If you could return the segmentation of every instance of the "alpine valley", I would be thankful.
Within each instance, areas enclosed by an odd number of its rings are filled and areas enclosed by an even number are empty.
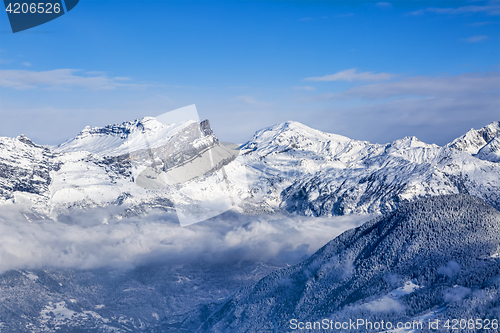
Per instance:
[[[491,326],[500,319],[500,121],[472,130],[443,146],[425,143],[411,136],[383,145],[318,131],[296,122],[287,122],[260,130],[242,146],[220,142],[207,120],[165,124],[151,117],[136,120],[97,128],[86,128],[74,138],[54,147],[38,145],[25,136],[0,139],[0,332],[294,332],[291,323],[356,320],[406,322],[423,321],[424,326],[415,330],[385,327],[387,332],[448,331],[444,326],[430,331],[428,320],[479,319]],[[183,216],[192,214],[198,223],[182,227]],[[377,332],[367,327],[357,328],[352,332]]]

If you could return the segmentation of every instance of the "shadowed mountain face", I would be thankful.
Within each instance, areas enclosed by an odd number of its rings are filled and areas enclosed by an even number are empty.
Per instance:
[[[422,318],[498,318],[500,311],[500,212],[476,198],[466,195],[450,195],[426,198],[406,205],[389,214],[366,223],[360,227],[347,231],[327,244],[303,263],[271,273],[252,287],[248,287],[223,304],[219,305],[219,310],[206,317],[199,331],[216,332],[260,332],[277,327],[279,332],[290,332],[290,320],[294,318],[303,322],[326,319],[341,321],[365,317],[374,320],[404,321]],[[192,330],[196,325],[196,320],[192,319]]]

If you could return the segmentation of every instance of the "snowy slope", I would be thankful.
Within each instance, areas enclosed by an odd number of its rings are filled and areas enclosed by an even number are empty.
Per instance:
[[[373,321],[407,322],[430,315],[438,319],[460,318],[498,318],[500,260],[491,256],[500,246],[500,213],[477,198],[465,195],[450,195],[425,198],[403,206],[394,212],[366,223],[360,227],[347,231],[330,242],[304,262],[272,273],[253,286],[246,288],[225,302],[219,303],[219,309],[210,314],[193,314],[190,321],[185,321],[185,327],[191,331],[208,332],[261,332],[265,331],[286,332],[291,331],[290,320],[295,319],[304,322],[320,321],[324,319],[342,322],[358,318]],[[200,323],[198,315],[202,316],[202,325],[195,327]],[[360,328],[351,331],[371,331]]]
[[[166,330],[155,331],[158,324],[168,320],[176,323],[184,317],[187,312],[191,311],[201,304],[210,304],[230,295],[243,286],[252,284],[276,268],[263,264],[246,263],[241,265],[220,265],[216,267],[200,264],[183,264],[175,265],[154,263],[129,270],[103,269],[86,270],[66,269],[14,270],[0,275],[0,332],[24,332],[28,333],[53,332],[112,332],[116,333],[135,332],[180,332],[175,329],[178,324]]]
[[[53,176],[60,168],[62,164],[57,158],[57,154],[47,148],[35,144],[23,135],[17,138],[10,138],[0,137],[0,210],[3,203],[10,202],[21,205],[26,205],[33,208],[26,212],[32,218],[39,218],[45,215],[50,208],[50,187],[54,180]]]

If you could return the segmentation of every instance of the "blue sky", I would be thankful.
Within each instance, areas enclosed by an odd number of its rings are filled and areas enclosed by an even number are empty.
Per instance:
[[[258,129],[289,120],[295,120],[324,131],[340,134],[356,139],[383,143],[413,134],[425,142],[444,144],[473,127],[481,127],[500,118],[500,1],[490,1],[132,1],[82,0],[72,11],[53,21],[26,31],[12,34],[5,11],[0,16],[0,136],[16,136],[22,133],[41,144],[58,144],[74,136],[87,125],[98,126],[159,114],[190,104],[196,104],[201,118],[209,118],[216,133],[223,141],[244,142]]]

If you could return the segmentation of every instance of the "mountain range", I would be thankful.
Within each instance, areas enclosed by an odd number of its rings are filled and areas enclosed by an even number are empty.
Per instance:
[[[74,138],[56,147],[45,147],[36,144],[24,136],[16,138],[0,138],[0,199],[3,203],[19,203],[26,206],[25,215],[31,219],[54,219],[72,209],[85,209],[101,207],[117,207],[118,215],[124,216],[139,215],[152,209],[188,211],[229,188],[233,209],[248,214],[285,212],[308,216],[329,216],[351,214],[387,213],[396,208],[403,202],[426,196],[459,193],[474,195],[496,208],[500,208],[500,122],[494,122],[478,130],[473,129],[443,147],[422,142],[414,137],[408,137],[386,144],[376,144],[318,131],[296,122],[286,122],[259,131],[236,152],[219,142],[206,120],[200,123],[192,121],[176,124],[163,124],[150,117],[100,128],[86,128]]]
[[[296,122],[287,122],[260,130],[244,145],[220,143],[207,120],[167,124],[148,118],[84,130],[75,137],[57,146],[40,146],[24,136],[0,139],[0,332],[290,332],[302,325],[360,318],[372,322],[423,322],[470,318],[492,321],[500,317],[500,212],[500,122],[494,122],[478,130],[473,129],[444,146],[424,143],[411,136],[385,144],[376,144],[318,131]],[[313,220],[326,221],[316,232],[324,233],[337,216],[379,216],[352,230],[347,223],[338,230],[347,230],[314,253],[302,250],[312,245],[299,237],[308,223],[314,231]],[[299,244],[286,243],[272,255],[263,255],[279,244],[263,245],[271,239],[293,237]],[[197,225],[179,228],[174,212],[183,227],[183,216],[196,213]],[[393,330],[386,326],[386,332],[435,332],[424,325],[421,329]],[[249,237],[263,238],[247,250],[243,249]],[[370,332],[366,327],[350,328],[343,331]],[[283,216],[305,219],[294,225]],[[274,260],[289,253],[293,259]]]

